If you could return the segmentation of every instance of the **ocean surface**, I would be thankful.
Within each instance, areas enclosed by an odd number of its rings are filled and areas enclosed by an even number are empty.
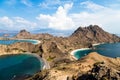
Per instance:
[[[107,43],[103,44],[95,46],[95,49],[89,49],[83,50],[79,50],[74,53],[74,56],[78,59],[79,59],[84,56],[90,53],[91,52],[97,52],[102,55],[110,57],[114,57],[112,58],[116,57],[120,57],[120,43]]]
[[[22,40],[19,39],[17,40],[0,40],[0,44],[4,45],[8,45],[13,44],[17,42],[28,42],[34,44],[38,44],[38,40],[26,39],[20,39]]]
[[[32,75],[40,70],[41,70],[41,61],[35,56],[31,54],[19,54],[15,55],[12,55],[0,56],[0,80],[13,80],[14,78],[23,76],[28,75]]]

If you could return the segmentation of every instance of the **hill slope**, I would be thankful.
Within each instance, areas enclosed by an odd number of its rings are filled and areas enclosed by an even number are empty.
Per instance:
[[[80,27],[70,36],[70,40],[71,39],[74,41],[84,43],[88,42],[89,43],[95,43],[110,42],[119,42],[120,40],[120,38],[117,36],[113,34],[111,34],[103,30],[103,29],[96,25],[91,25],[87,27]]]

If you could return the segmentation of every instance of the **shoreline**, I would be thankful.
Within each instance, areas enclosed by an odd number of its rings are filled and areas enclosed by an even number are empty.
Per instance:
[[[73,59],[74,58],[75,60],[79,60],[74,56],[75,52],[85,50],[89,50],[91,48],[79,48],[81,49],[76,49],[71,51],[70,53]],[[97,46],[102,44],[106,44],[104,43],[96,43],[91,45],[94,46],[92,47]]]
[[[49,69],[50,69],[50,66],[48,62],[43,58],[42,58],[38,55],[34,53],[26,52],[24,53],[6,53],[2,54],[4,53],[0,54],[0,56],[5,56],[18,55],[22,54],[31,55],[37,58],[41,63],[41,66],[40,64],[41,68],[40,70]]]
[[[76,49],[70,52],[70,53],[75,60],[79,60],[74,56],[75,52],[82,50],[89,50],[91,48],[83,48],[79,49]]]
[[[21,53],[24,54],[28,54],[29,56],[29,54],[36,57],[41,63],[41,64],[40,67],[41,65],[41,70],[48,69],[50,69],[50,66],[48,62],[43,58],[42,58],[38,55],[34,53],[31,53],[27,52],[25,53]]]
[[[102,44],[106,44],[104,42],[102,43],[97,43],[91,45],[93,46],[97,46]]]
[[[41,43],[41,41],[33,39],[21,39],[10,38],[10,40],[24,40],[27,42],[27,40],[30,41],[35,41],[35,43],[30,42],[28,42],[33,44],[36,45]],[[20,41],[18,41],[18,42],[19,42]],[[16,43],[16,42],[15,41],[15,43]]]
[[[42,43],[41,42],[41,41],[33,39],[14,39],[17,40],[26,40],[31,41],[35,41],[35,43],[29,42],[35,45]]]

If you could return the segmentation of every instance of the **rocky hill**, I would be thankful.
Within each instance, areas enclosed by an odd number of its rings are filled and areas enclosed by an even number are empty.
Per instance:
[[[69,40],[70,38],[73,42],[82,43],[97,43],[110,42],[108,43],[115,42],[119,42],[120,40],[120,38],[117,36],[113,34],[111,34],[103,30],[103,29],[96,25],[91,25],[87,27],[80,27],[76,30],[75,31],[70,37]]]
[[[21,30],[14,38],[23,39],[40,39],[38,40],[45,39],[50,39],[52,36],[53,38],[53,36],[47,33],[36,34],[32,34],[29,32],[25,30]]]
[[[20,33],[16,35],[15,38],[26,39],[27,38],[31,38],[32,36],[32,34],[24,29],[25,30],[22,30],[19,32]]]
[[[120,80],[120,66],[119,68],[120,64],[119,65],[120,61],[120,58],[111,58],[100,55],[98,53],[92,52],[94,53],[91,53],[81,59],[77,61],[69,61],[67,60],[61,63],[58,63],[56,66],[49,70],[44,70],[41,72],[36,74],[32,77],[26,80]]]

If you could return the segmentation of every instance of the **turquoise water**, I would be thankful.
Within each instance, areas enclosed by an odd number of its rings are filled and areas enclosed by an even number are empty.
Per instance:
[[[110,57],[114,57],[112,58],[116,57],[120,57],[120,43],[111,43],[107,44],[106,42],[106,44],[102,44],[94,47],[96,48],[92,50],[93,49],[84,50],[80,50],[74,53],[74,56],[78,59],[79,59],[84,56],[90,53],[91,52],[97,52],[102,55]]]
[[[0,40],[0,44],[4,45],[8,45],[13,44],[17,42],[26,42],[34,44],[38,44],[38,40],[25,39],[21,40]]]
[[[11,80],[15,77],[27,75],[32,75],[40,70],[41,70],[42,66],[41,68],[41,63],[39,59],[36,57],[30,54],[19,54],[17,55],[11,55],[1,56],[0,59],[0,80]]]

